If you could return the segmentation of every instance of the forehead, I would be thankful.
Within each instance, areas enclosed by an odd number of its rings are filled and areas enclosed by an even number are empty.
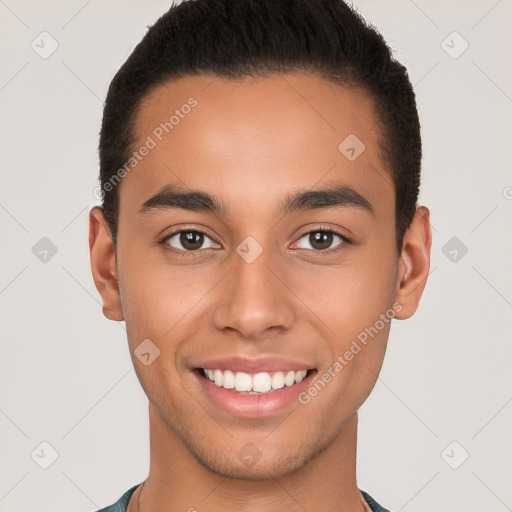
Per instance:
[[[158,189],[170,183],[177,183],[184,187],[211,191],[241,205],[251,202],[266,201],[290,191],[292,187],[313,189],[324,180],[350,185],[373,198],[375,203],[389,201],[394,194],[391,176],[381,157],[381,137],[372,99],[360,88],[337,85],[311,74],[290,73],[263,77],[247,77],[235,80],[205,75],[183,77],[160,85],[147,95],[140,104],[134,124],[135,143],[131,149],[137,151],[145,145],[151,148],[122,181],[121,201],[140,204]]]

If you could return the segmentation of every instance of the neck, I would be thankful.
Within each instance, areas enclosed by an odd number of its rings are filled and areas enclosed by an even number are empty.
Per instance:
[[[251,480],[242,480],[225,477],[215,473],[200,463],[162,419],[153,406],[149,403],[150,427],[150,471],[143,488],[143,493],[139,496],[140,485],[129,503],[128,512],[138,512],[137,501],[140,505],[140,512],[151,512],[157,510],[207,510],[211,512],[265,512],[283,509],[288,511],[319,510],[360,512],[364,510],[356,479],[357,413],[347,421],[335,439],[319,454],[293,473],[278,478]]]

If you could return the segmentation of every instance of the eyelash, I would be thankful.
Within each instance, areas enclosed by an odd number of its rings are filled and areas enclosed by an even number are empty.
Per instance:
[[[190,251],[182,250],[178,250],[166,243],[169,239],[177,234],[187,232],[200,233],[210,238],[211,238],[207,233],[200,229],[195,228],[193,229],[181,229],[168,234],[157,243],[163,245],[164,249],[180,257],[194,257],[199,251],[203,251],[206,249],[199,249]],[[320,232],[327,233],[331,233],[340,237],[343,241],[339,245],[331,249],[319,250],[305,249],[322,255],[335,253],[343,249],[343,245],[350,245],[353,241],[345,235],[334,229],[323,226],[319,226],[314,229],[302,234],[298,239],[299,240],[305,236],[314,233]]]

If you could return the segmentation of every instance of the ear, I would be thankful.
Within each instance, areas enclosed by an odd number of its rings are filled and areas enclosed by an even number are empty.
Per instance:
[[[102,298],[103,302],[103,313],[106,318],[116,321],[120,321],[124,320],[117,277],[117,267],[115,257],[115,253],[110,230],[100,207],[96,206],[89,211],[89,243],[91,267],[94,283]]]
[[[427,207],[421,206],[417,210],[411,224],[405,234],[398,266],[395,300],[403,307],[396,315],[396,319],[408,319],[416,312],[428,278],[430,263],[432,236],[430,224],[430,213]]]

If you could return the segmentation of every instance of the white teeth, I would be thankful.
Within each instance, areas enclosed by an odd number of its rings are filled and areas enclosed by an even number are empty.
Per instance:
[[[229,370],[228,370],[224,372],[223,377],[223,381],[222,386],[226,389],[233,389],[235,386],[235,376],[233,372]]]
[[[263,372],[254,375],[252,379],[252,390],[257,392],[264,393],[269,392],[272,387],[272,380],[269,374],[265,372]]]
[[[217,369],[215,370],[214,371],[214,381],[217,386],[222,386],[223,382],[223,374],[221,370]]]
[[[252,389],[252,379],[250,375],[242,372],[237,372],[235,376],[235,383],[234,381],[236,391],[251,391]]]
[[[273,390],[281,389],[286,386],[288,387],[300,382],[306,377],[307,370],[282,372],[284,371],[278,371],[272,374],[265,372],[261,372],[253,375],[243,372],[234,372],[230,370],[223,371],[219,369],[204,369],[205,376],[216,385],[228,389],[233,389],[239,392],[249,392],[250,394],[267,393]]]
[[[289,371],[284,378],[284,382],[286,386],[290,386],[294,384],[295,382],[295,372],[293,371]]]
[[[281,372],[276,372],[272,377],[271,383],[272,389],[280,389],[284,387],[285,383],[284,376],[283,372],[279,371]]]

